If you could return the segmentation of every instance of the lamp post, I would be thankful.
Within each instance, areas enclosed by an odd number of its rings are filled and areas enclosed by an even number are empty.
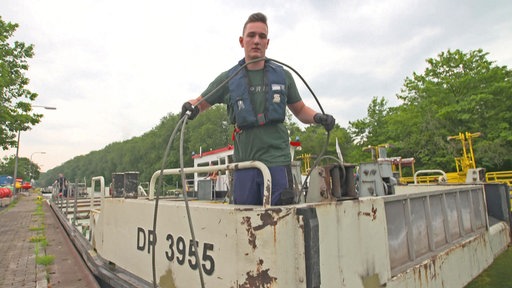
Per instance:
[[[33,105],[30,107],[43,108],[47,110],[55,110],[58,108],[54,107],[46,106],[37,105]]]
[[[20,130],[18,130],[17,135],[17,144],[16,149],[15,162],[13,180],[13,195],[16,196],[17,194],[16,183],[18,164],[19,153],[20,139]],[[45,106],[37,105],[32,105],[32,107],[36,107],[41,108],[48,110],[56,110],[56,107]]]
[[[29,169],[30,175],[30,179],[32,183],[33,177],[33,172],[32,165],[33,161],[32,163],[32,158],[34,154],[46,154],[46,152],[35,152],[31,154],[30,159],[30,171]]]

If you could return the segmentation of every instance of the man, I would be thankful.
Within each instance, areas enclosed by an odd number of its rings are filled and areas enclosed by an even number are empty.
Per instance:
[[[67,179],[66,179],[62,173],[59,173],[58,176],[59,177],[55,180],[54,185],[57,184],[57,186],[59,190],[59,196],[62,195],[63,197],[67,197],[68,183]]]
[[[181,117],[187,115],[190,120],[194,119],[199,113],[218,103],[227,104],[230,121],[235,125],[234,161],[238,162],[255,160],[260,161],[269,167],[272,178],[272,205],[282,205],[291,204],[294,195],[289,190],[291,179],[290,167],[291,161],[288,131],[283,123],[286,115],[286,106],[302,123],[311,124],[315,123],[323,125],[328,132],[334,128],[335,120],[331,115],[318,113],[303,103],[291,74],[281,66],[269,61],[263,60],[252,63],[248,62],[264,58],[269,44],[267,20],[265,15],[261,13],[253,13],[245,22],[239,42],[245,53],[245,57],[231,69],[220,74],[198,98],[190,100],[183,104]],[[261,172],[257,169],[235,170],[233,187],[235,204],[259,205],[263,204],[263,178]],[[249,64],[236,75],[236,71],[245,63]],[[222,86],[223,82],[233,75],[228,84]],[[210,93],[219,87],[213,94]]]

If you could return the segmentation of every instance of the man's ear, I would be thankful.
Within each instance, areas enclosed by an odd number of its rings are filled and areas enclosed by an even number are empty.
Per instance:
[[[244,47],[243,40],[243,36],[240,36],[239,39],[240,46],[243,48]]]

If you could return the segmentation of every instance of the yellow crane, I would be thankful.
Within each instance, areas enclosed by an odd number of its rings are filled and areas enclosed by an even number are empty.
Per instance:
[[[447,177],[447,182],[452,183],[462,183],[466,182],[466,176],[469,169],[476,169],[476,163],[474,155],[473,146],[473,139],[481,136],[480,132],[473,133],[467,132],[463,133],[461,131],[458,135],[446,137],[448,141],[453,140],[458,140],[461,142],[462,150],[462,157],[455,157],[455,161],[456,167],[457,172],[452,172],[446,173]]]

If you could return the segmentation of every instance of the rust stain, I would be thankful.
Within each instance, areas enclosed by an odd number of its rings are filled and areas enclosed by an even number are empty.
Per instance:
[[[268,210],[263,213],[259,214],[262,224],[259,225],[254,227],[254,231],[258,231],[263,229],[268,226],[272,226],[273,228],[273,237],[274,239],[273,244],[277,243],[277,233],[276,226],[280,220],[290,215],[291,211],[281,216],[280,215],[282,211],[282,209],[278,208],[276,209]]]
[[[246,230],[248,238],[248,242],[249,244],[252,248],[254,251],[257,247],[256,240],[256,235],[252,226],[251,219],[251,217],[247,216],[243,216],[241,224],[242,224],[246,226]]]
[[[361,277],[362,283],[364,288],[373,288],[382,287],[380,284],[379,275],[376,273],[372,275],[366,275],[368,276]]]
[[[173,273],[171,269],[167,269],[165,273],[164,274],[160,276],[159,283],[158,283],[160,287],[170,288],[174,288],[177,286],[175,286]]]
[[[375,208],[372,204],[372,207],[371,212],[365,212],[359,211],[358,215],[361,216],[361,215],[369,217],[373,220],[371,221],[375,221],[377,217],[377,208]]]
[[[277,278],[270,275],[269,272],[270,269],[263,269],[263,265],[264,261],[260,258],[257,263],[255,271],[250,271],[246,272],[246,278],[244,283],[238,285],[238,288],[250,288],[254,287],[269,288],[273,287],[277,282]]]
[[[296,215],[296,220],[299,228],[303,233],[304,231],[304,224],[302,220],[301,221],[302,217],[298,215]]]
[[[254,231],[258,231],[263,229],[268,226],[273,226],[275,227],[281,219],[283,219],[291,214],[291,211],[283,215],[280,215],[282,211],[282,209],[278,208],[279,209],[267,210],[259,215],[262,223],[262,224],[258,225],[254,227]]]
[[[266,192],[264,200],[264,203],[269,203],[270,205],[271,201],[270,196],[271,185],[269,184],[268,183],[265,187],[265,192]]]
[[[245,225],[248,238],[248,242],[254,251],[257,247],[256,240],[256,236],[255,232],[265,229],[267,227],[272,226],[274,229],[274,244],[276,241],[276,226],[280,220],[290,215],[293,212],[290,211],[283,215],[279,215],[282,213],[282,209],[279,208],[275,209],[269,209],[262,213],[258,214],[258,215],[262,223],[256,226],[253,226],[250,216],[246,216],[242,217],[241,225]]]
[[[443,279],[440,279],[441,285],[438,283],[436,283],[438,275],[437,268],[437,261],[443,261],[440,259],[446,256],[444,255],[435,255],[430,258],[427,262],[419,264],[413,267],[412,270],[414,281],[416,283],[416,287],[422,288],[423,287],[430,287],[434,286],[445,287]],[[395,277],[406,277],[407,272],[397,274]]]
[[[432,265],[433,269],[432,267],[432,280],[435,280],[437,277],[436,261],[436,258],[434,257],[431,258]]]
[[[429,273],[431,269],[431,263],[429,262],[430,263],[426,263],[423,265],[424,273],[424,278],[426,282],[427,287],[429,283],[429,274],[431,273]]]

